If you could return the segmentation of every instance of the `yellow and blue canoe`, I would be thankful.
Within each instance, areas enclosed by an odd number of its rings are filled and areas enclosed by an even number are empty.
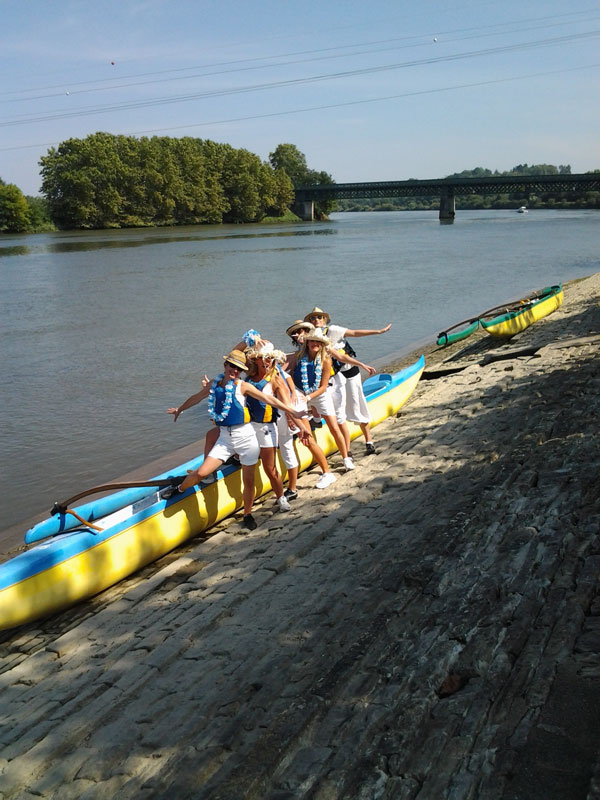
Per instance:
[[[165,502],[156,491],[149,493],[148,488],[124,491],[74,509],[87,520],[93,519],[97,530],[83,526],[71,516],[59,514],[28,531],[28,541],[41,540],[27,551],[0,565],[0,630],[11,628],[60,611],[100,592],[147,565],[242,507],[242,482],[240,468],[224,466],[213,483],[195,487]],[[396,413],[414,392],[426,363],[422,356],[416,363],[394,374],[379,374],[365,381],[364,386],[373,426]],[[334,441],[325,426],[314,432],[317,440],[327,455],[336,449]],[[271,489],[270,484],[261,467],[257,465],[256,490],[258,497]],[[297,450],[302,471],[311,465],[312,457],[305,447],[298,443]],[[181,475],[201,464],[201,458],[179,466],[170,475]],[[359,426],[350,424],[352,439],[361,434]]]
[[[522,301],[512,309],[508,309],[505,313],[488,320],[480,319],[481,326],[485,331],[493,336],[501,338],[510,338],[521,332],[537,321],[547,316],[562,305],[564,298],[563,286],[559,284],[545,288],[535,297]]]

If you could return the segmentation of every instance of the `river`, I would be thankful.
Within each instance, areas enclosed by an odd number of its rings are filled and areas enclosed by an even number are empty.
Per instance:
[[[2,371],[0,398],[2,505],[0,532],[47,509],[55,501],[130,471],[202,437],[208,425],[205,404],[183,415],[175,425],[164,411],[199,389],[202,375],[218,371],[223,357],[250,326],[286,349],[285,327],[317,305],[329,311],[334,321],[354,328],[393,327],[387,335],[356,340],[358,357],[375,365],[433,339],[438,331],[461,319],[544,286],[600,271],[600,213],[593,211],[458,211],[455,225],[440,226],[436,212],[334,213],[330,221],[276,226],[198,226],[182,228],[2,236],[0,240],[0,356]]]

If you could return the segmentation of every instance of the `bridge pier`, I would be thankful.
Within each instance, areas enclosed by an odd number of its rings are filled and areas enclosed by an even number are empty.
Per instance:
[[[297,215],[302,221],[314,221],[314,202],[309,200],[310,201],[297,201],[293,204],[292,209],[293,213]]]
[[[440,199],[439,216],[440,224],[453,224],[455,216],[455,195],[451,192],[441,194]]]

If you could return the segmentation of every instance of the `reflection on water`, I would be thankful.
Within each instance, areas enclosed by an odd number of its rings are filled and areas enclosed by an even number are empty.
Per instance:
[[[22,255],[26,255],[31,252],[31,248],[23,245],[13,245],[15,246],[4,247],[0,246],[0,258],[2,257]]]
[[[241,231],[238,226],[205,226],[201,228],[194,226],[197,233],[189,234],[190,227],[172,228],[166,236],[163,230],[158,234],[155,229],[142,229],[101,232],[76,232],[47,234],[46,237],[56,236],[60,241],[48,240],[44,242],[40,239],[29,246],[15,245],[4,248],[0,246],[0,256],[24,255],[29,254],[82,252],[115,248],[119,249],[134,248],[182,242],[214,241],[236,239],[261,239],[290,237],[327,236],[338,234],[337,228],[326,223],[319,223],[320,227],[305,228],[281,226],[275,230],[245,227]],[[65,242],[65,237],[71,240]],[[216,229],[218,233],[211,233]]]

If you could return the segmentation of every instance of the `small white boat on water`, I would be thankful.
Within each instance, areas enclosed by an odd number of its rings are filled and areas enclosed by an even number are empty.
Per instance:
[[[518,209],[518,213],[524,214],[528,213],[528,210],[526,206],[522,206]]]

